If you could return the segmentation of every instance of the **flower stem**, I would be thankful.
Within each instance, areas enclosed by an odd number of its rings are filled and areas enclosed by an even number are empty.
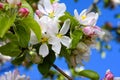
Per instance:
[[[71,77],[68,75],[58,67],[54,64],[52,66],[59,72],[63,75],[69,80],[73,80],[72,77]]]

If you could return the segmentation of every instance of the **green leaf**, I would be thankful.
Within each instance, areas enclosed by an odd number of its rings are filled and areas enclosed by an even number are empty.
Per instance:
[[[99,80],[99,76],[98,73],[95,72],[91,70],[83,70],[78,73],[81,77],[82,76],[88,78],[92,80]]]
[[[39,64],[38,67],[39,71],[44,75],[46,75],[49,71],[56,58],[54,53],[49,53],[49,55],[48,56],[44,58],[43,63]]]
[[[17,57],[13,60],[12,59],[12,64],[17,65],[21,65],[21,64],[25,59],[25,53],[23,53],[23,54]]]
[[[14,22],[16,17],[16,14],[8,15],[7,13],[4,13],[0,14],[0,37],[2,38],[11,26]]]
[[[31,6],[30,7],[29,3],[26,2],[28,1],[22,0],[22,7],[24,8],[28,8],[30,12],[29,16],[30,15],[32,18],[33,16],[33,10]]]
[[[0,47],[0,53],[2,53],[3,55],[12,56],[10,57],[15,57],[19,55],[21,51],[18,46],[19,45],[17,45],[14,43],[7,43],[7,44]]]
[[[30,29],[27,27],[23,27],[24,25],[22,27],[22,24],[18,24],[18,26],[17,24],[15,28],[14,26],[14,30],[17,38],[20,46],[24,48],[26,48],[28,45],[30,38]]]
[[[75,28],[75,26],[79,26],[80,24],[79,23],[70,13],[66,12],[65,15],[60,18],[60,19],[63,23],[66,19],[70,19],[71,23],[71,28]]]
[[[25,18],[24,19],[20,21],[20,25],[21,24],[25,27],[30,27],[28,28],[33,29],[31,30],[35,33],[38,40],[38,42],[40,42],[41,36],[41,30],[39,24],[33,19],[35,18],[29,17]]]
[[[80,30],[76,30],[72,32],[74,33],[71,34],[72,41],[71,44],[71,48],[74,48],[72,49],[76,48],[77,45],[81,39],[83,35],[83,32]]]

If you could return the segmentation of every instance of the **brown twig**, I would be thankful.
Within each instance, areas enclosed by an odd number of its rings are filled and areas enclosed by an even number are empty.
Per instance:
[[[59,72],[63,75],[69,80],[73,80],[72,77],[71,77],[65,73],[58,67],[54,64],[52,66]]]

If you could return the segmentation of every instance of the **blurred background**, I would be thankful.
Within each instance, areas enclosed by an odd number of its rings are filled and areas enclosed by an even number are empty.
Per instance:
[[[88,69],[96,71],[100,76],[101,80],[103,78],[107,69],[110,69],[114,76],[119,77],[120,77],[120,62],[119,64],[120,58],[120,42],[119,44],[120,35],[118,32],[116,35],[116,32],[120,26],[120,20],[119,16],[120,10],[120,6],[117,4],[113,4],[109,3],[107,4],[106,5],[105,0],[100,0],[99,2],[94,5],[97,6],[98,10],[100,14],[99,18],[98,19],[97,25],[106,29],[107,29],[111,36],[108,36],[108,41],[102,41],[101,39],[100,43],[96,46],[98,50],[94,49],[91,49],[91,54],[89,62],[83,62],[84,64],[84,69]],[[42,76],[39,72],[37,68],[37,65],[34,65],[28,69],[22,66],[17,67],[13,66],[9,61],[2,66],[0,64],[0,74],[1,76],[4,72],[15,69],[16,67],[20,72],[22,74],[27,74],[25,75],[30,76],[30,80],[41,80]],[[60,0],[61,3],[65,3],[67,8],[67,11],[74,15],[74,9],[77,9],[79,13],[84,9],[87,9],[91,7],[94,1],[92,0],[79,0],[76,2],[73,0]],[[60,67],[60,68],[66,72],[69,72],[68,67],[66,63],[64,58],[57,58],[57,60],[55,62],[56,65]],[[79,78],[75,79],[78,80],[79,80]],[[94,0],[96,1],[98,0]]]

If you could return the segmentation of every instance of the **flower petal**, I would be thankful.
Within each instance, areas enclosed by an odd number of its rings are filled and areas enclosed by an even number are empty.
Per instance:
[[[60,33],[64,35],[65,34],[68,32],[70,25],[70,19],[67,19],[64,23],[60,31]]]
[[[39,49],[39,53],[42,57],[46,57],[49,53],[48,47],[46,43],[45,43],[41,45]]]
[[[86,15],[87,11],[87,9],[84,9],[80,14],[80,16],[85,15]]]
[[[61,43],[68,48],[69,48],[71,41],[71,39],[69,37],[65,36],[64,35],[61,39]]]
[[[55,13],[55,17],[59,18],[59,17],[63,16],[65,11],[66,11],[66,7],[64,3],[60,3],[62,4],[58,4],[55,9],[54,11]]]
[[[43,7],[39,4],[38,3],[38,8],[41,13],[46,14],[47,14]]]
[[[44,6],[44,7],[47,12],[47,13],[51,13],[53,10],[50,0],[44,0],[44,4],[43,2]]]
[[[78,21],[79,19],[79,15],[77,10],[75,8],[74,13],[75,17]]]
[[[59,54],[61,49],[61,45],[59,41],[58,43],[57,43],[53,45],[52,46],[52,50],[58,54]]]
[[[30,42],[32,44],[37,44],[38,42],[38,40],[34,32],[32,31],[31,30]]]

